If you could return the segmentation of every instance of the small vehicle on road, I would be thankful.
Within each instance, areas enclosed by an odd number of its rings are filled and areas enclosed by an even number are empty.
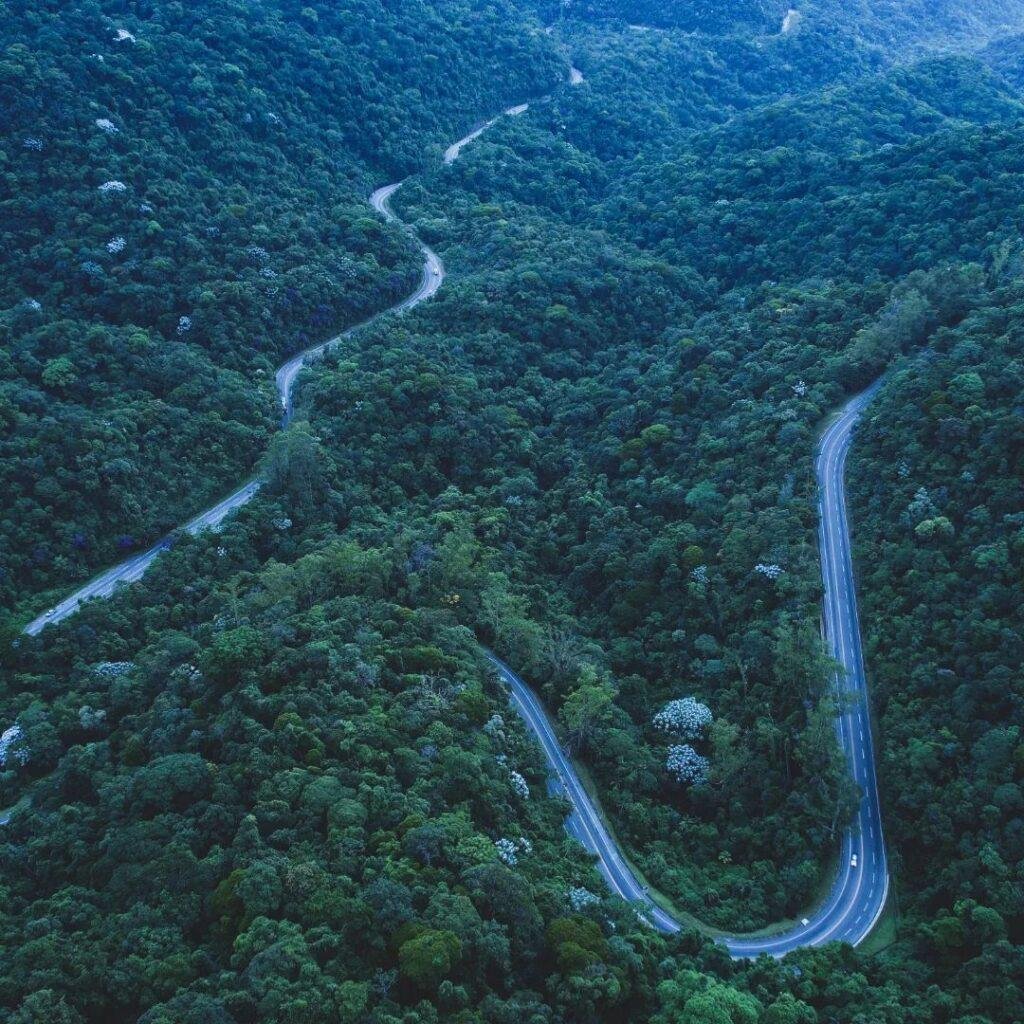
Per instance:
[[[856,868],[858,864],[858,858],[857,854],[853,854],[851,858],[851,862],[850,863],[852,868]]]

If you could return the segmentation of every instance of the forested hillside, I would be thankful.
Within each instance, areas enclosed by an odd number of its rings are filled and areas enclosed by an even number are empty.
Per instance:
[[[1014,1024],[1024,1016],[1021,808],[1020,606],[1024,104],[1016,39],[1024,4],[804,5],[781,32],[788,3],[446,3],[5,5],[0,89],[15,118],[4,139],[2,326],[0,592],[12,615],[0,624],[0,869],[6,921],[0,948],[0,1020],[31,1022],[459,1024],[815,1024]],[[893,883],[889,914],[866,946],[824,945],[776,960],[732,961],[712,935],[783,926],[821,900],[857,796],[833,729],[837,703],[822,642],[814,446],[834,408],[882,374],[885,382],[854,442],[850,504]],[[489,645],[535,684],[631,863],[689,927],[665,937],[614,896],[562,823],[570,805],[547,791],[544,762],[482,653]],[[18,635],[29,607],[199,510],[258,465],[265,487],[217,533],[183,538],[138,583],[33,637]],[[430,303],[363,328],[302,374],[290,427],[279,432],[272,368],[285,356],[407,295],[421,272],[413,241],[364,205],[371,187],[408,174],[394,208],[444,259],[449,276]],[[530,98],[530,111],[498,122],[447,165],[442,148],[480,119]]]
[[[732,0],[726,3],[697,2],[693,3],[658,3],[653,0],[569,0],[565,2],[537,1],[537,6],[545,20],[560,26],[573,21],[589,21],[601,24],[626,23],[640,30],[660,30],[669,29],[713,35],[729,33],[742,34],[764,34],[780,23],[787,8],[784,0]]]
[[[1024,377],[1020,254],[1006,249],[993,268],[998,285],[957,328],[933,335],[926,352],[891,374],[859,439],[853,480],[867,616],[876,623],[870,631],[877,707],[888,743],[881,776],[901,780],[892,790],[891,830],[901,854],[900,874],[914,883],[905,887],[908,915],[918,926],[907,930],[906,942],[924,962],[937,965],[940,976],[966,988],[993,969],[1017,974],[1023,909],[1019,881],[1024,863],[1021,829],[1024,719],[1019,680],[1022,649],[1020,586],[1024,545],[1021,480],[1024,475]]]
[[[0,291],[0,429],[0,479],[7,498],[0,521],[0,600],[9,607],[37,590],[65,584],[154,539],[247,474],[278,422],[272,370],[283,358],[403,297],[420,271],[410,244],[382,225],[365,204],[370,190],[428,160],[445,139],[505,102],[550,88],[564,73],[545,36],[523,26],[506,4],[405,4],[397,11],[375,2],[307,6],[217,1],[201,5],[6,3],[0,9],[0,98],[5,110]]]
[[[500,128],[457,165],[404,192],[404,208],[461,274],[421,319],[432,329],[428,360],[465,351],[472,369],[433,398],[464,439],[462,460],[451,460],[452,434],[422,431],[429,407],[386,399],[416,372],[405,363],[385,372],[344,367],[340,394],[311,385],[311,420],[322,423],[374,387],[386,428],[348,416],[332,433],[348,450],[345,466],[363,466],[371,436],[383,439],[396,498],[483,482],[477,508],[506,505],[500,521],[487,515],[526,603],[484,613],[502,651],[546,682],[548,698],[569,722],[583,699],[606,703],[580,744],[610,814],[644,872],[685,910],[725,928],[749,930],[795,914],[808,903],[850,798],[829,730],[830,700],[808,615],[819,584],[811,458],[819,421],[845,390],[868,384],[896,354],[921,344],[938,324],[956,323],[985,291],[983,267],[995,260],[1018,207],[1017,123],[1023,109],[1013,91],[975,62],[945,57],[812,98],[782,102],[681,142],[663,161],[616,161],[614,176],[596,153],[608,138],[558,130],[593,111],[587,98],[565,93],[530,122]],[[712,787],[686,799],[666,786],[654,713],[686,685],[721,716],[712,733]],[[577,667],[594,656],[590,643],[599,643],[610,677],[583,686]],[[481,417],[492,402],[513,406],[507,440]],[[364,349],[367,369],[387,362],[383,352]],[[516,471],[488,480],[488,467],[513,463]],[[400,456],[410,449],[427,453],[423,467]]]
[[[534,0],[543,17],[561,27],[576,22],[630,26],[635,31],[680,31],[705,36],[761,37],[802,31],[827,32],[843,37],[844,46],[867,45],[903,58],[923,49],[978,48],[991,39],[1024,29],[1024,20],[1019,5],[998,0],[978,0],[967,5],[956,0],[729,0],[723,3],[700,0],[692,2],[659,3],[654,0]]]

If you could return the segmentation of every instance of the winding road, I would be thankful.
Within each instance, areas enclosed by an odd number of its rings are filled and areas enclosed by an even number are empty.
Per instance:
[[[795,926],[775,934],[727,937],[722,940],[734,957],[781,956],[796,949],[839,940],[857,945],[870,933],[885,908],[889,882],[879,802],[844,487],[844,471],[855,424],[877,389],[877,384],[848,402],[821,437],[815,463],[819,490],[819,538],[823,576],[825,636],[833,656],[843,669],[833,681],[846,709],[836,721],[837,733],[861,796],[854,824],[842,835],[839,871],[824,902]],[[597,860],[597,866],[612,892],[641,906],[640,913],[653,926],[665,932],[679,931],[681,924],[657,905],[626,862],[589,795],[585,791],[541,703],[521,677],[489,651],[486,655],[511,693],[512,703],[540,743],[552,772],[548,790],[568,798],[573,807],[565,827]]]
[[[291,417],[294,385],[303,367],[310,361],[335,346],[361,328],[383,317],[407,311],[432,297],[440,288],[445,276],[444,266],[439,256],[417,238],[424,260],[422,278],[415,291],[399,303],[323,342],[300,352],[282,365],[275,373],[275,381],[282,407],[282,424],[286,425]],[[59,622],[75,613],[83,601],[111,596],[119,586],[139,580],[158,556],[173,545],[176,533],[172,532],[145,551],[131,557],[100,574],[43,614],[32,620],[23,631],[35,636],[48,625]],[[230,514],[251,501],[262,484],[255,476],[216,504],[190,520],[179,529],[191,535],[216,527]],[[402,182],[378,188],[369,198],[370,205],[390,223],[400,223],[388,203]],[[479,129],[454,144],[460,148],[480,134]],[[512,108],[511,113],[521,113],[521,108]]]
[[[750,956],[765,952],[778,956],[798,947],[842,940],[856,946],[866,938],[880,918],[888,897],[889,879],[877,782],[867,684],[859,620],[844,481],[845,467],[856,423],[880,386],[878,382],[849,401],[822,435],[814,463],[819,491],[819,544],[824,594],[824,633],[830,652],[842,670],[833,680],[843,709],[836,723],[838,739],[861,794],[854,821],[842,838],[839,871],[826,901],[796,927],[779,935],[755,939],[735,938],[727,943],[734,955]]]
[[[868,935],[884,909],[889,885],[879,803],[843,481],[843,473],[855,423],[878,385],[852,399],[822,436],[815,462],[820,492],[820,545],[825,598],[825,633],[833,654],[845,671],[834,680],[847,708],[837,720],[837,734],[862,795],[855,822],[842,838],[840,869],[825,902],[793,928],[773,935],[722,938],[734,957],[781,956],[795,949],[835,940],[857,944]],[[565,827],[596,858],[598,867],[613,893],[638,905],[638,913],[653,927],[666,932],[677,932],[682,925],[653,901],[626,861],[582,784],[539,699],[517,674],[489,651],[486,655],[510,692],[511,703],[539,742],[550,768],[549,790],[567,797],[573,808]],[[298,354],[279,367],[275,377],[285,425],[291,417],[293,387],[304,365],[370,322],[409,310],[436,294],[446,274],[441,259],[403,224],[424,255],[423,275],[417,289],[400,303],[322,343]],[[73,615],[85,600],[110,596],[119,586],[140,579],[154,560],[174,543],[172,533],[151,547],[104,572],[24,627],[30,636]],[[218,526],[230,514],[253,499],[261,484],[255,477],[181,527],[191,535]],[[528,109],[526,105],[512,107],[447,147],[444,162],[454,162],[466,146],[504,116],[515,116]],[[388,204],[402,182],[378,188],[368,201],[388,223],[401,223]],[[579,85],[583,77],[572,68],[570,84]]]

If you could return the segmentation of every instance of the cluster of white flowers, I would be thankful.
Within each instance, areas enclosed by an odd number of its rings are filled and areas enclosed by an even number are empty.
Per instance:
[[[134,663],[130,661],[104,661],[93,666],[93,672],[97,675],[104,678],[117,678],[126,674],[134,667]]]
[[[767,563],[759,563],[754,567],[756,572],[764,576],[770,580],[776,580],[783,574],[784,570],[779,565]]]
[[[127,186],[122,182],[118,180],[109,180],[98,186],[98,191],[104,194],[118,193],[122,193],[127,190]]]
[[[792,387],[794,394],[799,397],[803,397],[808,392],[808,386],[804,380],[800,379]]]
[[[500,861],[511,867],[517,866],[519,854],[527,855],[532,852],[532,845],[528,839],[522,837],[517,840],[502,838],[494,841]]]
[[[913,499],[907,507],[907,514],[912,521],[938,515],[938,510],[927,489],[923,486],[918,488]]]
[[[666,768],[678,782],[693,785],[699,785],[706,781],[710,766],[709,760],[697,752],[692,746],[683,744],[670,747],[666,762]]]
[[[695,739],[701,737],[713,720],[712,712],[708,707],[690,696],[668,702],[653,718],[653,725],[662,731],[689,739]]]
[[[8,767],[10,761],[22,766],[29,760],[29,751],[24,742],[24,735],[19,725],[15,724],[5,730],[0,737],[0,767]]]
[[[125,41],[136,42],[136,37],[130,32],[123,28],[117,28],[115,36],[115,41],[120,42]]]
[[[509,777],[512,788],[517,795],[524,799],[528,799],[530,795],[529,785],[523,775],[512,768],[509,772]]]
[[[504,731],[505,725],[503,717],[499,714],[495,712],[483,726],[483,731],[489,736],[496,739],[502,739],[504,736]]]
[[[574,912],[579,912],[600,902],[600,898],[594,893],[584,887],[575,886],[577,887],[570,887],[567,894],[569,903]]]
[[[22,305],[27,309],[34,312],[39,312],[42,308],[41,303],[37,300],[33,298],[28,298],[22,301]]]
[[[126,239],[122,236],[116,236],[109,240],[106,246],[107,251],[112,254],[116,254],[122,252],[126,246]]]
[[[510,866],[515,866],[517,862],[518,849],[516,843],[512,840],[505,838],[501,838],[495,841],[495,845],[499,859],[506,864]]]
[[[226,548],[221,546],[216,549],[216,553],[217,557],[222,558],[226,556],[228,552]]]
[[[262,263],[269,259],[269,253],[265,248],[256,245],[252,245],[246,248],[246,253],[253,262],[258,263]]]
[[[179,318],[176,330],[179,335],[189,332],[193,327],[192,320],[188,315],[184,315]]]
[[[97,118],[95,121],[95,125],[102,131],[108,134],[117,134],[120,130],[114,123],[114,122],[107,118]]]
[[[707,565],[698,565],[691,571],[690,576],[693,581],[704,586],[709,582],[708,569]]]
[[[201,671],[194,663],[184,663],[174,669],[170,677],[175,680],[193,684],[199,683],[204,678]]]
[[[272,524],[278,531],[285,531],[290,529],[292,525],[292,520],[288,517],[277,517],[272,520]]]
[[[83,261],[80,265],[81,271],[91,276],[101,276],[104,272],[102,267],[94,261]]]
[[[27,137],[22,141],[23,148],[38,152],[43,150],[43,141],[35,137]]]
[[[260,274],[263,278],[268,279],[273,279],[277,277],[277,272],[269,267],[262,267],[260,270]]]

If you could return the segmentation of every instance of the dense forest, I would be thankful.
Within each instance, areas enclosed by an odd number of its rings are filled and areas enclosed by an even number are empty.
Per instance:
[[[595,772],[604,804],[646,875],[684,910],[721,927],[749,930],[795,914],[809,901],[848,794],[821,723],[830,699],[807,615],[819,587],[811,458],[819,421],[845,391],[867,384],[900,352],[921,344],[936,327],[957,322],[986,291],[985,266],[1013,272],[1021,163],[1012,127],[1023,108],[1011,89],[977,62],[946,56],[816,97],[791,99],[682,140],[664,164],[639,156],[609,168],[580,147],[585,127],[566,145],[557,127],[591,115],[589,100],[569,93],[531,123],[500,128],[458,165],[405,192],[406,210],[461,274],[422,319],[432,331],[430,359],[462,348],[472,359],[472,388],[486,385],[518,414],[506,445],[485,439],[479,465],[450,465],[451,440],[442,433],[429,469],[462,487],[514,459],[522,471],[495,479],[481,507],[514,499],[502,526],[507,572],[518,563],[525,605],[493,628],[517,638],[505,651],[532,670],[556,710],[571,696],[586,642],[599,642],[615,699],[582,755]],[[716,710],[712,786],[695,802],[666,792],[652,716],[680,685],[682,679]],[[351,472],[375,431],[391,446],[390,475],[404,474],[410,439],[399,427],[421,424],[426,413],[403,402],[384,430],[349,422],[335,432]],[[379,380],[384,353],[364,348],[373,376],[354,375],[348,397],[308,390],[317,424]],[[474,398],[464,386],[451,395],[447,423]],[[405,364],[385,381],[377,410],[410,370]],[[521,619],[548,623],[558,641],[530,634]],[[476,439],[471,403],[458,433]],[[400,500],[431,485],[421,472]],[[526,170],[548,163],[554,170],[547,181]],[[756,572],[758,565],[785,569],[775,580]],[[983,184],[974,172],[980,159],[992,171]],[[535,433],[524,450],[518,426]],[[430,444],[418,427],[414,448]]]
[[[865,427],[853,479],[867,616],[876,621],[870,635],[876,705],[887,742],[881,776],[902,781],[891,789],[890,830],[901,855],[907,915],[918,925],[906,937],[922,960],[938,964],[962,986],[976,984],[980,971],[990,966],[1018,978],[1022,915],[1020,882],[1024,854],[1021,779],[1024,774],[1024,713],[1018,679],[1024,632],[1019,591],[1024,559],[1024,519],[1020,483],[1024,470],[1024,342],[1021,319],[1023,295],[1019,275],[990,293],[955,329],[936,332],[925,351],[891,374]]]
[[[22,4],[5,2],[0,78],[5,108],[0,471],[9,497],[0,520],[0,872],[7,925],[0,946],[0,1019],[16,1022],[487,1022],[1012,1024],[1024,1016],[1021,649],[1024,107],[1023,4],[908,4],[756,3],[292,2]],[[815,442],[834,408],[881,375],[884,383],[853,443],[850,502],[893,881],[890,911],[868,944],[804,949],[782,960],[731,961],[714,934],[771,928],[798,917],[821,896],[857,796],[836,742],[831,668],[820,639]],[[489,645],[535,683],[632,864],[689,927],[665,937],[614,897],[562,823],[570,805],[547,791],[544,762],[482,653]],[[220,497],[258,464],[265,488],[218,532],[180,539],[140,582],[29,639],[18,632],[31,610]],[[403,298],[421,273],[416,245],[365,206],[372,187],[406,176],[395,209],[443,257],[450,276],[431,303],[359,329],[302,375],[292,423],[281,432],[272,371],[280,360]],[[530,99],[530,111],[498,122],[447,166],[443,146],[489,115]],[[687,729],[695,748],[688,772],[672,762],[671,735]]]
[[[5,110],[0,293],[0,425],[0,478],[7,498],[0,521],[0,601],[9,608],[37,590],[62,587],[159,536],[248,474],[278,422],[272,371],[283,358],[403,297],[419,274],[418,257],[407,241],[373,215],[365,201],[373,187],[406,173],[459,128],[515,97],[546,90],[564,73],[542,34],[517,31],[509,9],[497,4],[406,4],[398,16],[377,2],[309,7],[216,0],[199,8],[179,4],[3,3],[0,102]]]
[[[541,17],[562,30],[581,23],[626,27],[635,32],[670,35],[682,32],[707,39],[728,37],[767,40],[774,35],[794,35],[798,32],[823,31],[840,38],[844,48],[871,47],[891,62],[919,50],[975,47],[1024,28],[1024,18],[1018,5],[997,0],[976,0],[968,5],[955,0],[757,0],[694,0],[690,2],[664,3],[657,0],[534,0],[533,7]]]

